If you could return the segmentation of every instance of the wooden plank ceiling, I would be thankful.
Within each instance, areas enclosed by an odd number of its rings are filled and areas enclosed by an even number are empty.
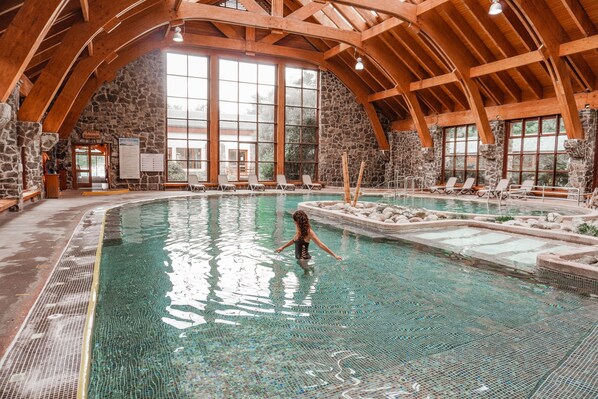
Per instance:
[[[91,95],[123,65],[153,49],[196,48],[209,52],[232,52],[244,57],[258,56],[276,60],[282,58],[300,65],[313,65],[333,72],[353,91],[376,126],[376,108],[392,121],[395,129],[416,129],[424,146],[432,146],[428,124],[476,123],[482,140],[487,143],[493,142],[488,121],[498,116],[504,119],[548,113],[562,113],[570,138],[583,138],[577,110],[587,103],[598,108],[596,91],[598,64],[598,0],[499,0],[504,12],[494,16],[488,14],[490,0],[227,0],[44,0],[44,7],[39,1],[3,0],[0,5],[0,101],[5,101],[19,78],[24,99],[19,112],[19,120],[43,122],[45,131],[57,131],[67,137]],[[182,27],[185,40],[181,45],[171,41],[174,26]],[[355,71],[356,57],[363,57],[365,69]],[[383,132],[378,132],[380,145],[384,148]]]

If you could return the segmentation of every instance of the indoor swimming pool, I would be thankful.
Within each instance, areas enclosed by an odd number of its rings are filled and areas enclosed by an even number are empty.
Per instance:
[[[591,377],[568,371],[572,357],[588,347],[586,339],[596,327],[598,300],[466,265],[446,255],[400,242],[371,238],[313,222],[313,227],[320,239],[344,259],[339,262],[316,247],[310,248],[314,269],[308,273],[298,266],[291,247],[279,255],[273,251],[294,236],[295,229],[291,216],[299,202],[330,198],[298,195],[258,196],[189,197],[126,206],[108,211],[101,263],[99,296],[95,317],[89,397],[94,399],[121,398],[214,398],[272,399],[303,398],[386,399],[397,398],[552,398],[556,389],[572,398],[596,398],[598,390]]]

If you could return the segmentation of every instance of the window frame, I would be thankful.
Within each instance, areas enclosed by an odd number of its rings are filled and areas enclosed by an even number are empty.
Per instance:
[[[561,174],[567,175],[567,169],[558,169],[558,161],[559,155],[567,157],[567,151],[563,148],[559,150],[559,138],[564,138],[563,143],[567,138],[562,117],[558,114],[552,115],[515,119],[507,121],[505,136],[503,164],[503,177],[510,176],[512,184],[521,184],[529,175],[533,173],[534,185],[540,185],[538,179],[540,175],[550,173],[551,184],[546,185],[557,187],[557,176]],[[554,146],[552,152],[541,150],[541,138],[545,137],[554,137]],[[540,169],[540,156],[552,155],[553,163],[552,169]],[[535,152],[525,151],[525,138],[536,138]],[[555,129],[554,133],[550,132],[544,133],[544,122],[551,119],[555,119]],[[534,164],[534,169],[524,169],[524,156],[533,156]],[[527,130],[528,122],[537,121],[538,126],[537,133],[528,135]],[[509,151],[511,141],[515,137],[519,140],[519,152]],[[519,169],[509,168],[509,158],[511,155],[514,161],[517,155]],[[521,123],[521,131],[520,136],[512,136],[513,126],[518,123]],[[518,179],[513,179],[514,175]]]
[[[480,144],[482,144],[475,124],[469,124],[465,125],[443,127],[442,144],[442,157],[441,174],[443,181],[448,180],[447,176],[450,177],[455,176],[459,177],[458,173],[462,171],[463,177],[463,183],[468,177],[468,171],[472,171],[475,172],[475,185],[486,183],[480,180],[481,175],[480,174],[480,161],[481,155],[479,149]],[[475,159],[476,165],[475,169],[467,169],[467,162],[468,156],[473,156],[473,153],[469,154],[470,143],[472,143],[475,142],[477,147],[475,155]],[[465,146],[463,154],[464,162],[462,169],[458,169],[456,161],[459,155],[456,151],[456,146],[458,142],[463,142]],[[447,170],[446,165],[446,161],[448,157],[452,158],[452,172],[450,176],[446,175]],[[465,135],[464,140],[458,140],[457,130],[461,128],[465,128]],[[454,148],[452,154],[447,154],[447,143],[452,142]],[[453,137],[451,141],[447,140],[448,132],[449,130],[453,130]],[[475,136],[470,137],[469,133],[471,129],[475,129]],[[482,171],[486,171],[485,167]]]
[[[210,159],[210,139],[209,135],[210,127],[210,95],[209,91],[210,73],[210,57],[206,55],[193,54],[170,51],[165,54],[166,88],[165,86],[166,108],[165,145],[166,155],[165,153],[166,161],[165,179],[167,183],[180,182],[187,182],[191,168],[200,171],[205,171],[205,179],[201,179],[200,174],[198,174],[199,181],[208,181],[209,177]],[[186,96],[179,96],[169,95],[169,90],[168,80],[170,76],[177,77],[183,77],[187,79]],[[168,58],[171,54],[175,56],[184,56],[187,63],[186,70],[186,74],[172,73],[168,71]],[[189,78],[205,80],[207,90],[205,98],[190,96],[189,89],[190,87]],[[205,59],[206,67],[206,72],[205,76],[197,76],[189,73],[190,61],[190,57]],[[190,101],[205,101],[206,105],[205,119],[191,117],[189,106]],[[174,99],[186,102],[185,116],[175,116],[169,115],[170,111],[169,107],[170,99]],[[176,163],[180,165],[184,165],[185,180],[173,180],[169,172],[169,164]],[[190,138],[190,131],[194,122],[196,123],[203,122],[205,125],[205,139],[194,139]],[[176,148],[173,152],[170,146],[170,140],[178,140],[187,142],[184,151],[186,155],[185,159],[172,158],[172,155],[176,157],[179,148]],[[184,138],[172,137],[169,134],[171,127],[171,121],[181,121],[179,128],[184,129]],[[191,154],[191,149],[196,148],[191,146],[191,143],[205,143],[205,151],[201,151],[201,145],[198,149],[203,158],[197,159],[192,159]],[[198,168],[192,167],[196,165],[200,165]]]
[[[321,89],[320,74],[317,69],[302,67],[285,65],[285,80],[284,84],[285,94],[284,141],[284,169],[288,179],[292,181],[301,181],[303,174],[309,174],[314,182],[319,179],[319,156],[320,134],[319,128],[320,116],[320,91]],[[287,98],[289,89],[300,89],[300,97],[297,105],[288,105]],[[301,78],[298,85],[289,83],[287,70],[290,69],[300,71]],[[300,118],[298,124],[294,123],[290,124],[287,117],[289,109],[298,109]],[[306,85],[305,76],[306,71],[315,73],[316,77],[315,87],[310,87]],[[306,106],[305,101],[306,91],[315,91],[315,106]],[[306,110],[313,110],[315,114],[315,118],[313,124],[306,124],[305,121]],[[298,129],[299,137],[298,141],[290,141],[288,134],[289,129]],[[298,149],[296,160],[291,160],[287,157],[292,145]],[[304,137],[308,129],[313,130],[313,141],[307,141]],[[310,151],[314,151],[313,158],[307,159],[303,151]],[[289,171],[297,169],[297,175],[289,175]]]

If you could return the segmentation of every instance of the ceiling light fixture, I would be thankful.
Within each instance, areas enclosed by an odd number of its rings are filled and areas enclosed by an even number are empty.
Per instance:
[[[500,0],[491,0],[492,2],[492,3],[489,10],[489,14],[492,15],[497,15],[501,13],[502,13],[502,7],[499,1]]]
[[[357,70],[359,71],[364,69],[364,65],[361,57],[357,57],[355,66],[355,70]]]
[[[181,28],[177,26],[176,28],[175,26],[175,32],[172,40],[176,42],[183,42],[183,36],[181,33]]]

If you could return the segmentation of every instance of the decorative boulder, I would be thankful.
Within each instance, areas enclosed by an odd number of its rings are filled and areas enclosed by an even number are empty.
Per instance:
[[[409,221],[410,223],[421,222],[423,221],[423,219],[419,217],[413,217],[409,219]]]
[[[563,216],[558,213],[554,212],[553,212],[546,214],[546,219],[548,222],[555,223],[561,223],[563,219]]]
[[[438,220],[438,216],[431,214],[433,215],[429,215],[424,218],[424,221],[436,221]]]

